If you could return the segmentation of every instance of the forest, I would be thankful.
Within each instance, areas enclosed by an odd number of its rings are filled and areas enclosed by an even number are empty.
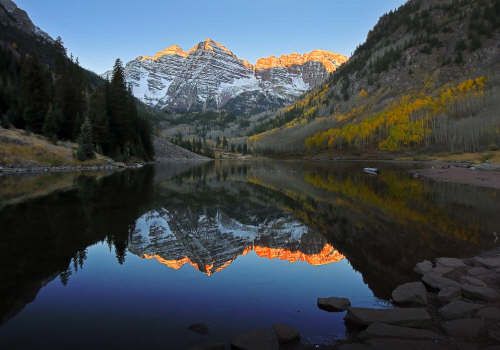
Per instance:
[[[24,48],[20,50],[16,41],[11,41],[10,46],[0,45],[0,116],[1,126],[5,128],[13,127],[24,130],[28,133],[42,134],[55,143],[66,140],[79,142],[78,159],[83,160],[94,157],[94,151],[121,161],[127,161],[134,157],[145,160],[153,160],[154,152],[152,141],[152,127],[149,116],[142,110],[138,110],[137,103],[125,81],[121,60],[116,61],[111,81],[105,81],[80,67],[78,60],[71,55],[67,56],[62,41],[59,37],[50,51],[41,51],[44,55],[39,58],[36,43],[31,46],[29,40],[23,40]]]
[[[498,116],[500,87],[498,39],[500,34],[500,0],[482,0],[474,1],[454,0],[447,2],[432,1],[425,5],[417,1],[409,1],[396,10],[382,16],[375,27],[368,33],[366,41],[356,49],[350,60],[333,73],[326,83],[298,99],[295,103],[276,114],[273,120],[248,138],[249,149],[262,154],[302,152],[313,153],[329,150],[342,153],[380,152],[478,152],[498,150],[500,143],[500,120]]]

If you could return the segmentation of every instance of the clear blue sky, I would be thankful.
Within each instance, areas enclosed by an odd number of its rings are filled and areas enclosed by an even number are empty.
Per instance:
[[[325,49],[350,56],[358,44],[364,41],[367,33],[374,25],[382,14],[403,4],[405,0],[254,0],[120,0],[14,0],[19,7],[27,11],[34,23],[54,37],[61,36],[69,52],[80,58],[81,65],[100,74],[110,68],[117,56],[126,62],[140,55],[151,55],[168,46],[177,44],[186,50],[208,37],[225,45],[240,58],[244,58],[253,63],[260,57],[285,54],[292,52],[308,52],[314,49]]]

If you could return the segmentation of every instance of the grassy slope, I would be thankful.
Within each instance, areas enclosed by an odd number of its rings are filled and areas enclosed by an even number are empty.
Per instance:
[[[0,166],[21,167],[54,166],[70,165],[73,166],[88,166],[108,164],[114,162],[110,158],[97,154],[95,159],[82,162],[75,159],[73,155],[77,148],[77,144],[70,142],[59,142],[55,145],[42,136],[33,134],[29,135],[21,130],[0,128]]]

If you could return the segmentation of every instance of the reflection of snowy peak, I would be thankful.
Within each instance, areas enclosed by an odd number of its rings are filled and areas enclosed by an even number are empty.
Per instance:
[[[150,259],[154,258],[172,268],[177,269],[188,263],[209,275],[226,267],[238,256],[246,254],[253,249],[258,255],[270,258],[281,258],[291,261],[305,260],[313,264],[322,264],[323,260],[313,255],[324,254],[328,262],[338,261],[342,256],[331,247],[321,235],[307,231],[307,227],[289,217],[267,220],[259,223],[245,224],[227,216],[222,211],[218,211],[213,215],[204,214],[200,215],[193,214],[189,209],[182,212],[172,212],[164,210],[148,212],[138,219],[129,244],[129,250],[133,253],[142,257]]]
[[[167,48],[153,56],[141,56],[126,64],[125,71],[127,82],[131,84],[134,95],[149,105],[178,112],[208,110],[218,110],[222,108],[244,112],[250,112],[256,108],[258,104],[273,108],[289,102],[306,91],[322,83],[336,68],[347,60],[345,56],[322,50],[316,50],[304,55],[295,54],[259,59],[255,66],[239,58],[224,46],[210,39],[207,39],[186,52],[176,45]],[[109,79],[110,71],[103,75]]]

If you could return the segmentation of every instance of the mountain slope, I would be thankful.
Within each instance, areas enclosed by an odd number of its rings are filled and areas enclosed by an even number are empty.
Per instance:
[[[279,113],[276,118],[286,115],[280,127],[249,137],[250,147],[259,152],[312,152],[325,151],[339,153],[411,151],[475,151],[498,147],[500,121],[495,111],[499,108],[500,54],[500,0],[463,1],[411,0],[397,10],[382,16],[377,24],[368,34],[365,43],[358,47],[349,61],[333,74],[327,82]]]
[[[240,59],[224,46],[210,39],[205,39],[186,52],[176,45],[171,46],[159,52],[154,56],[141,56],[126,64],[125,72],[127,80],[131,85],[135,96],[151,106],[172,112],[201,111],[227,109],[236,113],[255,113],[285,105],[309,89],[318,86],[334,71],[347,60],[345,56],[322,50],[315,50],[308,54],[300,55],[295,53],[278,57],[260,58],[254,66],[244,59]],[[110,72],[106,72],[103,76],[108,78]]]

